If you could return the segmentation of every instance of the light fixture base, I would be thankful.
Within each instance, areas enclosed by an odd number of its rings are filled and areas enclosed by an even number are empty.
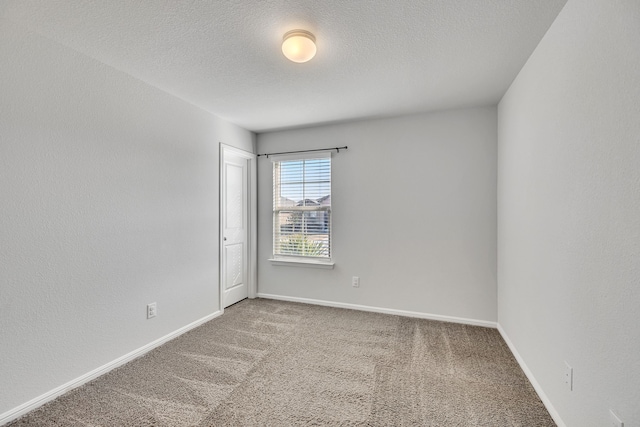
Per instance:
[[[295,29],[289,31],[284,34],[283,38],[283,42],[287,40],[287,39],[291,37],[298,36],[305,37],[309,39],[315,44],[316,40],[315,36],[310,32],[305,30],[299,29]]]

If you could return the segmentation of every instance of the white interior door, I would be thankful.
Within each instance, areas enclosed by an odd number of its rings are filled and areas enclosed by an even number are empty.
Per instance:
[[[221,278],[223,307],[227,307],[239,301],[248,297],[249,286],[248,261],[249,196],[248,192],[249,170],[249,159],[229,150],[222,149],[221,199],[221,235],[222,241],[221,252]]]

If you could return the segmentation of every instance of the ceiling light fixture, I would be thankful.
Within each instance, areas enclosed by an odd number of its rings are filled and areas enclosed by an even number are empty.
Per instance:
[[[297,63],[303,63],[308,61],[314,57],[317,51],[315,42],[315,38],[313,34],[304,30],[297,29],[286,32],[283,37],[282,51],[285,56],[290,60]]]

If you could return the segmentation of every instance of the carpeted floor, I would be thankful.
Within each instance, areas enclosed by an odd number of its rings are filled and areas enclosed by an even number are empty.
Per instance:
[[[226,310],[224,315],[65,395],[14,422],[9,426],[157,426],[337,426],[556,426],[497,331],[493,329],[294,303],[258,299],[242,301]]]

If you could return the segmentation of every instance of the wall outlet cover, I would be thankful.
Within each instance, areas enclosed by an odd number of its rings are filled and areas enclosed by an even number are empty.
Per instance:
[[[573,389],[573,369],[565,360],[564,381],[570,391],[574,390]]]
[[[157,313],[157,303],[154,302],[147,305],[147,319],[152,319],[150,318],[156,317]]]

